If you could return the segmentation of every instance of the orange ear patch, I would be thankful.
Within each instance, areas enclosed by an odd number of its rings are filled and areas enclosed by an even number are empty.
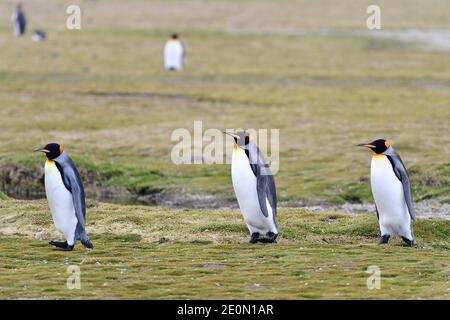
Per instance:
[[[64,150],[64,149],[61,145],[60,147],[60,154],[62,154]]]
[[[390,147],[390,143],[387,141],[385,141],[385,145],[387,149],[388,148]]]

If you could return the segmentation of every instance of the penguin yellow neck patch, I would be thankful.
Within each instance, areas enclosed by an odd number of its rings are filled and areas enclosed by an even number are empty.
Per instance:
[[[373,157],[373,159],[378,160],[385,158],[385,155],[383,154],[374,154]]]
[[[238,146],[239,145],[235,143],[233,147],[233,152],[240,152],[243,150]]]

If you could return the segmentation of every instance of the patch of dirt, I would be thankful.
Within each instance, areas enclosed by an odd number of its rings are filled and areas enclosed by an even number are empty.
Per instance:
[[[450,51],[450,30],[448,29],[435,30],[429,29],[425,30],[417,29],[407,29],[405,30],[383,30],[375,32],[361,31],[363,32],[354,32],[355,36],[370,37],[377,39],[385,39],[392,40],[404,43],[417,43],[425,45],[438,50],[446,51]]]
[[[302,201],[289,201],[280,203],[280,207],[296,207],[305,209],[309,211],[316,211],[321,212],[325,211],[330,212],[330,211],[356,214],[361,213],[375,213],[375,205],[372,203],[345,203],[340,205],[323,202],[313,203]],[[438,218],[450,220],[450,203],[442,203],[437,199],[431,199],[414,203],[415,208],[419,219],[428,218]]]
[[[400,44],[421,44],[432,49],[446,51],[450,51],[450,29],[413,29],[391,30],[377,30],[376,32],[367,30],[354,30],[318,29],[282,28],[261,28],[257,29],[249,28],[240,28],[238,29],[229,29],[228,32],[242,34],[269,34],[297,36],[347,37],[358,37],[379,40],[388,40]]]
[[[121,188],[111,187],[107,185],[108,177],[104,176],[100,173],[80,168],[80,173],[85,189],[86,197],[90,199],[113,203],[126,204],[134,204],[138,203],[148,205],[157,205],[174,208],[194,208],[199,209],[238,208],[235,202],[220,196],[210,195],[194,195],[176,190],[163,190],[145,189],[138,191]],[[15,164],[10,163],[0,164],[0,190],[10,197],[16,199],[40,199],[45,198],[44,169],[39,166],[29,168]]]
[[[40,166],[29,168],[10,163],[0,165],[0,190],[4,192],[9,197],[17,199],[40,199],[45,198],[44,168]],[[80,174],[84,184],[86,194],[88,198],[113,202],[126,203],[135,200],[132,194],[124,188],[105,187],[107,178],[98,173],[84,169],[80,169]]]
[[[164,190],[159,192],[137,195],[137,202],[152,205],[157,205],[174,208],[183,208],[206,209],[214,209],[237,208],[236,202],[220,196],[210,195],[195,195],[175,190]]]
[[[90,171],[82,168],[80,172],[85,188],[87,199],[120,204],[132,204],[157,205],[172,208],[217,209],[238,209],[236,199],[230,199],[223,196],[203,194],[191,194],[178,190],[160,190],[146,189],[138,192],[121,188],[107,186],[108,177],[103,176],[97,172]],[[44,171],[42,167],[27,168],[12,164],[1,164],[0,169],[0,190],[10,197],[17,199],[40,199],[45,198]],[[372,213],[376,211],[373,203],[347,203],[339,205],[320,201],[310,201],[296,200],[294,201],[282,201],[277,205],[282,208],[300,208],[310,211],[331,211],[356,214],[361,213]],[[440,218],[450,220],[450,203],[442,203],[437,199],[430,199],[415,203],[418,218]]]
[[[7,196],[22,199],[33,199],[45,197],[44,182],[44,169],[41,167],[37,167],[32,170],[13,164],[4,164],[0,166],[0,190],[3,190]]]

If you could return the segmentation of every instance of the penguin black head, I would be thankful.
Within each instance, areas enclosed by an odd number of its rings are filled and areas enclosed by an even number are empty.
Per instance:
[[[170,36],[172,37],[170,38],[175,40],[179,38],[177,37],[179,37],[177,33],[174,33]]]
[[[42,152],[46,154],[47,158],[51,160],[56,158],[62,154],[64,150],[63,147],[56,143],[50,143],[43,147],[38,148],[33,151],[36,152]]]
[[[378,139],[374,141],[367,144],[365,143],[356,145],[362,147],[366,147],[372,150],[374,153],[379,154],[383,153],[390,147],[390,143],[384,139]]]
[[[250,141],[250,135],[248,132],[244,131],[238,131],[234,133],[225,131],[224,133],[229,135],[234,138],[235,143],[241,147],[245,147]]]

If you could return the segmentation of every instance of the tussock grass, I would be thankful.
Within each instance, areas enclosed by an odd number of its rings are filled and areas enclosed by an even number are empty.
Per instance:
[[[53,226],[45,201],[0,201],[0,288],[0,298],[16,299],[25,298],[62,299],[111,298],[162,299],[218,299],[257,299],[363,298],[410,299],[425,298],[448,299],[448,284],[450,253],[450,221],[438,220],[419,220],[415,224],[417,246],[413,248],[404,247],[399,239],[392,239],[389,245],[377,246],[378,235],[377,222],[374,214],[349,215],[337,213],[312,213],[297,209],[281,209],[280,214],[282,233],[279,243],[274,245],[248,245],[248,237],[240,213],[232,210],[173,210],[157,207],[125,206],[91,202],[88,214],[88,230],[96,248],[90,251],[78,244],[73,252],[67,253],[53,250],[46,241],[60,238]],[[367,268],[372,265],[380,266],[382,274],[382,288],[378,290],[367,290]],[[68,290],[66,286],[67,275],[66,270],[69,265],[78,265],[81,271],[81,290]]]

